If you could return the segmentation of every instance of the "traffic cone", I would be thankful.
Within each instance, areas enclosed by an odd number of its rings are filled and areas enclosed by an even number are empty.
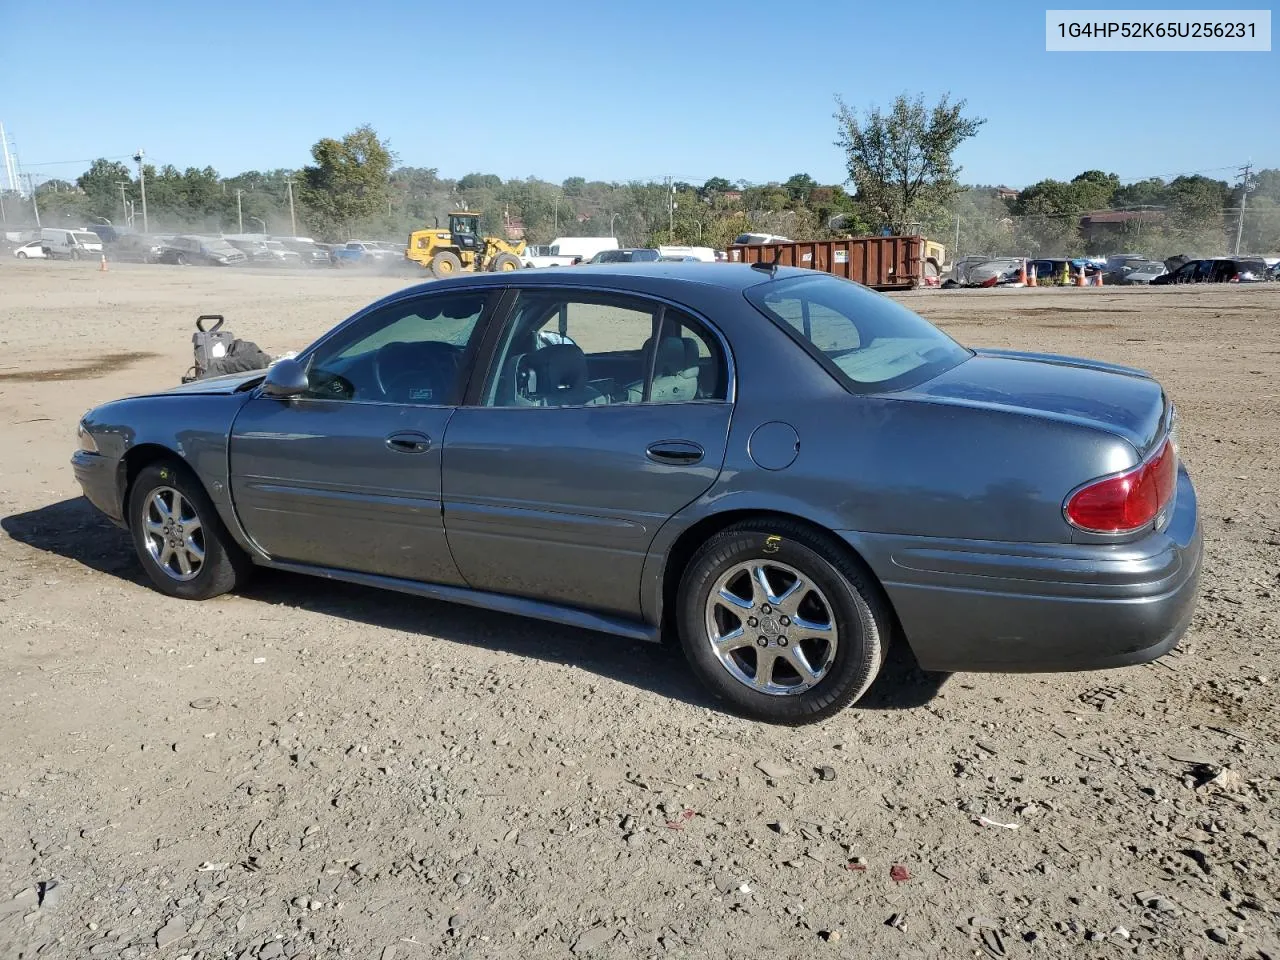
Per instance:
[[[1036,267],[1033,263],[1028,271],[1026,286],[1031,287],[1038,287],[1037,276],[1037,271]]]
[[[1063,263],[1060,280],[1060,284],[1064,286],[1070,284],[1070,265],[1069,260]]]
[[[100,268],[99,272],[108,272],[107,259],[104,253],[101,257],[100,264]]]
[[[1027,267],[1027,263],[1026,259],[1023,259],[1019,271],[1019,283],[1024,287],[1028,284]]]
[[[1100,287],[1104,285],[1103,282],[1103,273],[1100,269],[1095,275],[1095,285]]]
[[[1079,287],[1086,286],[1086,275],[1083,263],[1075,279],[1075,285]]]

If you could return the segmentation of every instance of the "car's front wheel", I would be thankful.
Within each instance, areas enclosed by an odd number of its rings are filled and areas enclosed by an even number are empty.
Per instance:
[[[892,614],[877,584],[830,538],[793,521],[754,521],[735,524],[709,539],[691,558],[683,575],[677,599],[680,641],[695,672],[714,694],[742,714],[767,722],[794,724],[813,722],[829,717],[863,696],[880,670],[892,631]]]
[[[137,554],[153,584],[163,593],[184,599],[203,600],[228,592],[245,579],[252,569],[252,562],[231,538],[201,484],[187,468],[174,463],[161,462],[145,467],[136,478],[129,496],[129,525]]]

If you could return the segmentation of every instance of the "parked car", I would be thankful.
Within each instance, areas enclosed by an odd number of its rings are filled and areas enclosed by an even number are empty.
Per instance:
[[[1060,283],[1065,269],[1070,278],[1070,260],[1066,258],[1041,258],[1028,261],[1028,268],[1029,274],[1034,269],[1037,285]]]
[[[1108,257],[1103,268],[1104,280],[1105,284],[1121,284],[1125,282],[1126,275],[1133,270],[1146,267],[1155,262],[1145,256],[1137,255],[1114,255]]]
[[[957,259],[952,265],[948,278],[955,285],[967,285],[969,271],[974,267],[990,261],[992,257],[984,255],[968,255]]]
[[[317,267],[327,267],[332,265],[328,246],[305,238],[281,238],[277,241],[286,248],[299,254],[300,262],[306,266]]]
[[[279,241],[259,239],[227,238],[230,244],[245,253],[251,264],[296,267],[301,265],[302,259],[298,252],[287,247]]]
[[[631,248],[610,250],[602,250],[584,263],[589,264],[606,264],[652,262],[659,260],[660,256],[659,251],[655,249]]]
[[[248,258],[246,254],[224,239],[193,236],[174,236],[164,245],[157,262],[181,265],[201,265],[232,266],[246,263]]]
[[[18,259],[42,259],[46,258],[43,240],[32,240],[16,247],[13,252],[14,257]]]
[[[1157,277],[1150,282],[1154,285],[1163,285],[1192,283],[1263,282],[1269,277],[1265,262],[1260,259],[1224,258],[1199,259],[1188,261],[1173,271]]]
[[[98,235],[87,230],[58,228],[42,228],[41,233],[41,240],[46,258],[75,260],[86,259],[99,259],[103,252],[102,241]]]
[[[108,259],[131,262],[160,263],[165,248],[174,238],[167,236],[158,236],[130,233],[123,233],[107,246]]]
[[[1025,261],[1021,258],[1005,257],[1007,258],[995,258],[970,266],[967,271],[967,280],[964,285],[971,286],[991,286],[1016,282]]]
[[[258,565],[381,587],[643,639],[678,638],[696,675],[732,708],[759,719],[797,724],[828,717],[864,694],[880,670],[891,635],[900,635],[925,670],[1034,671],[1108,668],[1151,661],[1173,648],[1193,614],[1202,551],[1196,496],[1174,441],[1175,410],[1157,382],[1140,370],[1058,356],[963,348],[906,307],[849,281],[806,269],[692,263],[602,265],[598,269],[470,274],[402,289],[361,310],[294,357],[260,371],[205,380],[96,407],[80,421],[74,471],[87,499],[131,534],[140,563],[158,591],[197,601],[233,590]]]
[[[1146,262],[1132,267],[1119,278],[1118,282],[1123,285],[1148,284],[1153,282],[1158,278],[1164,275],[1167,271],[1163,263],[1158,261],[1146,261]]]
[[[339,267],[380,265],[393,262],[403,257],[403,252],[397,253],[374,241],[364,241],[352,240],[343,245],[333,247],[330,252],[334,265]]]

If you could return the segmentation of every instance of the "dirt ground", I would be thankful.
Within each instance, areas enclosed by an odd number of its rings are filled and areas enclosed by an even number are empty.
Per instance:
[[[69,466],[77,417],[97,402],[175,383],[189,362],[194,315],[225,312],[232,330],[271,351],[295,349],[404,279],[116,265],[5,262],[0,276],[0,957],[226,958],[705,957],[1280,957],[1280,720],[1276,707],[1280,617],[1280,287],[924,292],[902,298],[965,343],[1086,355],[1152,369],[1180,405],[1183,455],[1199,488],[1207,553],[1200,606],[1185,642],[1157,664],[1101,673],[1009,676],[921,674],[902,646],[866,702],[818,726],[789,730],[743,721],[715,709],[674,652],[515,618],[268,572],[241,594],[198,605],[166,598],[146,586],[125,534],[101,520],[81,498]]]

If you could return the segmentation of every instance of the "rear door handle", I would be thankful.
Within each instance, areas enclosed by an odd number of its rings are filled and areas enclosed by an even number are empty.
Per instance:
[[[701,461],[705,455],[705,451],[699,444],[685,440],[665,440],[650,444],[646,450],[647,457],[652,461],[659,463],[675,465],[692,465]]]
[[[385,438],[385,445],[394,452],[403,453],[424,453],[431,449],[431,439],[424,434],[410,431],[395,433]]]

